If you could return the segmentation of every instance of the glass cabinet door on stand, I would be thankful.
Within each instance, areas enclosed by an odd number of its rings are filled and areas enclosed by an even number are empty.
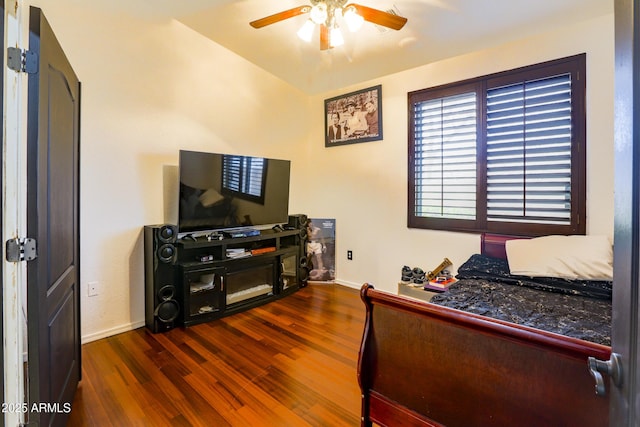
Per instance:
[[[285,292],[289,290],[296,289],[300,286],[298,274],[299,262],[297,253],[291,253],[293,254],[281,255],[281,270],[280,272],[281,292]]]
[[[199,321],[221,311],[224,307],[223,297],[224,295],[224,278],[225,268],[220,268],[203,267],[199,268],[185,270],[183,275],[184,295],[185,300],[184,307],[185,312],[184,314],[185,324]]]

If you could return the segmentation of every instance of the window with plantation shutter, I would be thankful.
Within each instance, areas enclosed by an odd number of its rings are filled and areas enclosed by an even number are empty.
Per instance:
[[[408,227],[465,231],[507,233],[525,235],[564,234],[584,234],[586,205],[585,76],[585,54],[456,83],[409,93],[409,184]]]
[[[266,164],[264,158],[230,155],[223,155],[222,180],[222,193],[259,203],[264,205],[264,193],[266,173]]]

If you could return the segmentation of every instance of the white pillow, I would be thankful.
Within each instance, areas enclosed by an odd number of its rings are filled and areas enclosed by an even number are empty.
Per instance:
[[[568,279],[607,280],[613,280],[613,249],[608,237],[604,236],[591,235],[587,236],[577,235],[562,236],[558,235],[553,235],[530,239],[512,240],[506,242],[506,248],[507,258],[511,274],[533,277],[556,277]]]
[[[204,207],[209,207],[220,201],[225,198],[214,188],[210,188],[200,195],[199,199],[201,203]]]

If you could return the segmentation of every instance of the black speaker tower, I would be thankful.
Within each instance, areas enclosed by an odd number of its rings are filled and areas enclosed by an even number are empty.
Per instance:
[[[173,225],[144,226],[145,279],[145,324],[154,333],[165,332],[176,326],[176,321],[181,310],[180,295],[176,280],[174,265],[177,254],[175,244],[177,237],[177,227]]]
[[[300,286],[302,287],[306,286],[308,282],[309,272],[311,268],[310,260],[307,258],[306,249],[308,237],[308,228],[309,220],[306,214],[296,214],[294,215],[289,215],[288,220],[287,228],[292,229],[299,229],[299,234],[297,238],[299,241],[299,261],[298,274],[300,282]]]

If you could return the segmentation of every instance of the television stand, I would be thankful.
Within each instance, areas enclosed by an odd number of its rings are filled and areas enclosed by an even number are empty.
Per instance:
[[[191,326],[252,308],[291,294],[306,284],[308,274],[304,252],[306,234],[297,229],[279,231],[272,228],[243,236],[231,234],[236,237],[204,235],[196,236],[192,234],[174,240],[175,254],[166,267],[166,275],[175,285],[175,299],[180,308],[176,318],[172,320],[172,326]],[[156,256],[145,242],[145,258]],[[149,313],[157,311],[155,307],[146,307],[147,317],[147,326],[150,326]],[[158,282],[157,278],[146,277],[148,289],[150,282]],[[153,231],[153,226],[145,226],[145,236]],[[145,269],[145,276],[154,275],[154,270]],[[147,305],[159,303],[147,297]],[[171,329],[154,327],[153,332]]]

